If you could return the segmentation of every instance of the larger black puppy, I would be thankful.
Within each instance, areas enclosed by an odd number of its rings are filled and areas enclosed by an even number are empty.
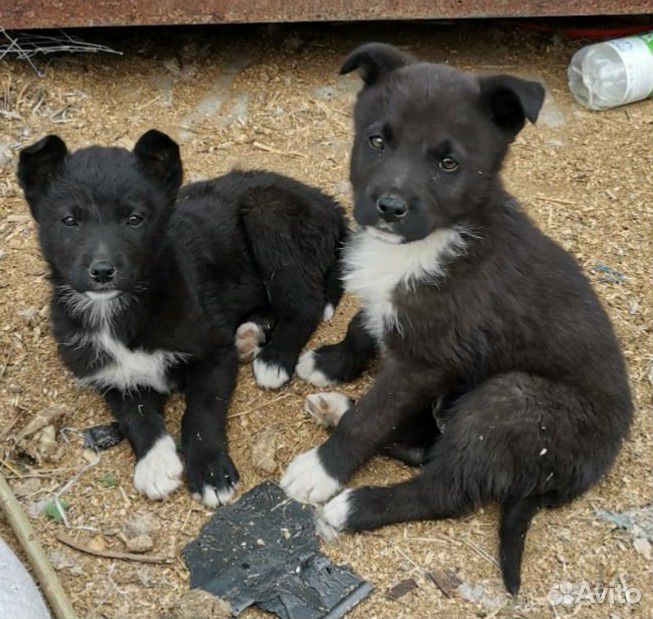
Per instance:
[[[275,174],[234,172],[212,181],[188,185],[179,190],[183,173],[177,145],[167,136],[153,129],[142,136],[132,152],[119,148],[92,147],[69,153],[63,141],[54,134],[21,151],[18,176],[38,228],[42,252],[50,267],[53,287],[51,309],[52,325],[62,359],[82,383],[98,387],[133,448],[137,462],[134,477],[135,488],[153,499],[161,499],[178,487],[183,467],[172,438],[165,431],[162,412],[168,391],[183,388],[186,398],[181,444],[189,490],[210,507],[229,501],[239,476],[227,451],[226,415],[237,371],[237,356],[256,358],[255,375],[261,386],[277,388],[291,375],[300,352],[328,306],[337,304],[341,293],[336,266],[336,254],[345,231],[342,208],[319,191]],[[261,349],[268,332],[270,342]]]
[[[610,466],[631,423],[632,407],[624,363],[608,318],[578,266],[568,254],[538,230],[503,188],[499,171],[509,145],[527,120],[536,121],[545,94],[538,83],[507,76],[475,77],[441,65],[415,62],[388,45],[368,44],[357,49],[344,61],[343,74],[358,68],[365,83],[354,110],[356,134],[351,163],[356,219],[362,228],[345,251],[346,287],[360,295],[362,306],[342,343],[305,354],[297,372],[317,386],[355,378],[381,347],[387,351],[381,371],[370,391],[355,405],[336,393],[311,396],[305,406],[324,423],[337,424],[330,438],[319,447],[295,458],[281,481],[289,496],[316,503],[328,501],[376,451],[388,450],[412,463],[426,463],[421,473],[410,481],[387,487],[366,487],[343,492],[326,504],[320,516],[324,530],[363,530],[408,520],[456,517],[491,499],[501,503],[500,559],[505,585],[513,593],[519,589],[521,558],[528,524],[538,507],[564,504],[587,490]]]

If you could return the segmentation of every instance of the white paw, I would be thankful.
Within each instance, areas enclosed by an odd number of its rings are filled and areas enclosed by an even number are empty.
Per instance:
[[[169,435],[164,435],[158,439],[147,453],[136,464],[134,475],[134,485],[137,491],[154,500],[159,500],[164,498],[180,486],[183,467],[182,463],[177,453],[174,439]]]
[[[294,458],[288,466],[280,481],[280,486],[288,496],[303,503],[318,504],[325,502],[339,490],[341,486],[339,482],[326,472],[320,460],[317,447]]]
[[[323,321],[330,321],[334,314],[335,310],[334,306],[330,303],[327,303],[324,308],[323,313]]]
[[[289,380],[289,376],[285,369],[274,364],[268,364],[260,359],[255,359],[253,366],[254,373],[257,384],[262,387],[272,389],[277,389],[287,382]]]
[[[211,508],[215,508],[220,505],[226,505],[232,502],[234,496],[236,491],[236,487],[230,487],[226,489],[217,490],[213,487],[209,485],[205,485],[202,494],[198,493],[193,493],[192,497],[193,499],[202,503],[207,507]]]
[[[345,529],[348,519],[350,511],[350,497],[353,490],[347,489],[333,498],[318,511],[316,518],[316,527],[319,535],[326,541],[333,541],[338,535],[338,533]]]
[[[330,379],[321,371],[315,368],[315,351],[307,351],[300,356],[298,363],[295,369],[296,374],[303,380],[319,387],[326,387],[336,383]]]
[[[318,424],[327,427],[335,427],[338,423],[345,412],[351,408],[352,400],[345,395],[337,392],[323,392],[307,396],[304,403],[304,411],[316,420]]]
[[[265,336],[263,331],[255,322],[245,322],[239,326],[236,332],[235,343],[239,361],[243,363],[250,362],[257,356],[260,351],[260,346],[265,340]]]

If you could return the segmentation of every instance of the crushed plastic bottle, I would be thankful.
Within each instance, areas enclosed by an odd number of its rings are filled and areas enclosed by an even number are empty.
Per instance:
[[[584,47],[574,54],[567,70],[569,87],[576,99],[583,105],[594,110],[602,110],[641,100],[653,94],[653,32],[645,34],[612,40]]]

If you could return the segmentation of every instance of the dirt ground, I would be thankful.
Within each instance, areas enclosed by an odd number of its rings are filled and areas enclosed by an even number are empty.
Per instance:
[[[611,473],[590,493],[566,508],[538,514],[527,539],[521,594],[513,601],[503,594],[495,561],[497,512],[492,505],[464,519],[393,526],[374,533],[345,536],[323,549],[335,562],[348,563],[376,589],[350,617],[651,617],[651,561],[645,545],[634,548],[632,535],[597,517],[598,509],[616,512],[650,506],[653,450],[651,419],[651,225],[653,116],[650,101],[598,114],[579,108],[567,90],[564,67],[582,42],[519,30],[513,26],[487,23],[459,25],[409,24],[356,26],[227,28],[84,33],[86,40],[106,42],[124,55],[68,56],[52,60],[40,80],[24,62],[0,61],[0,158],[9,159],[0,169],[0,446],[3,469],[47,548],[78,614],[83,617],[160,617],[188,588],[188,573],[179,552],[211,514],[181,490],[161,504],[138,496],[132,484],[133,458],[126,443],[103,453],[96,465],[74,432],[59,438],[54,461],[37,464],[27,462],[12,440],[38,411],[55,403],[69,407],[62,426],[79,429],[111,420],[99,396],[80,389],[58,360],[47,320],[48,286],[32,223],[14,177],[18,149],[53,131],[75,148],[94,143],[131,147],[141,133],[156,126],[180,141],[187,181],[215,176],[235,167],[271,169],[317,185],[351,207],[348,178],[352,102],[359,85],[357,78],[336,75],[342,58],[356,43],[372,39],[390,41],[426,58],[481,72],[510,72],[544,81],[549,95],[539,123],[520,134],[505,167],[505,182],[543,229],[573,253],[597,290],[616,326],[629,366],[637,414],[632,434]],[[274,430],[277,477],[292,457],[326,438],[302,411],[303,398],[316,389],[295,380],[278,393],[257,389],[248,366],[243,366],[234,396],[229,427],[232,454],[246,490],[266,478],[252,465],[252,446],[264,430]],[[69,535],[96,549],[126,550],[121,535],[137,517],[154,543],[150,554],[174,557],[169,564],[142,564],[90,556],[64,546],[54,537],[66,527],[42,515],[39,505],[86,467],[62,496],[68,504]],[[643,593],[639,604],[608,603],[552,606],[546,596],[555,584],[586,582],[592,586],[635,587]],[[378,457],[356,476],[352,485],[392,482],[412,474],[406,467]],[[357,300],[346,297],[332,320],[319,328],[311,343],[333,342],[342,336]],[[465,583],[449,599],[424,574],[430,570],[452,571]],[[419,587],[395,602],[386,595],[388,587],[412,577]],[[169,404],[168,428],[177,434],[182,406],[178,397]],[[372,372],[342,391],[359,395],[370,385]],[[11,531],[0,516],[0,534],[16,547]],[[245,617],[264,616],[257,610],[247,610]]]

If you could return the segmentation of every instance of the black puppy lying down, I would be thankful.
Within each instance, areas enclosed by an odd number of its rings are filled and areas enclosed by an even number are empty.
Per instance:
[[[375,452],[385,451],[413,464],[425,464],[420,474],[409,481],[387,487],[365,487],[340,493],[321,510],[321,527],[326,534],[344,530],[360,531],[402,521],[458,517],[490,499],[501,503],[500,561],[506,586],[513,594],[519,590],[521,558],[528,524],[539,506],[558,506],[584,493],[611,465],[631,422],[632,406],[624,363],[608,318],[578,266],[565,251],[539,231],[501,184],[500,168],[509,144],[528,120],[535,122],[545,94],[537,83],[506,76],[474,77],[437,64],[417,63],[388,45],[370,44],[356,49],[344,62],[342,74],[357,69],[365,82],[355,107],[355,139],[351,163],[356,219],[362,229],[350,241],[344,256],[346,287],[360,296],[362,307],[341,343],[304,353],[296,370],[300,376],[319,387],[356,378],[381,348],[386,352],[381,371],[370,391],[355,404],[339,393],[309,396],[305,407],[324,424],[336,426],[328,441],[291,462],[280,483],[291,497],[320,504],[330,499]]]
[[[227,411],[239,361],[256,357],[254,371],[259,385],[276,389],[291,376],[299,354],[324,313],[330,313],[342,294],[335,257],[346,230],[341,207],[317,190],[287,178],[264,172],[233,172],[212,181],[190,184],[180,189],[182,169],[177,143],[154,129],[141,136],[132,153],[122,148],[90,147],[70,153],[59,137],[51,135],[21,151],[18,175],[37,225],[42,252],[50,267],[52,286],[51,314],[53,330],[62,360],[83,383],[99,389],[133,448],[137,460],[134,478],[135,488],[152,499],[161,499],[179,486],[183,467],[174,442],[164,428],[163,409],[169,391],[182,388],[187,399],[182,423],[181,444],[189,490],[211,508],[230,499],[239,476],[228,454],[225,430]]]

